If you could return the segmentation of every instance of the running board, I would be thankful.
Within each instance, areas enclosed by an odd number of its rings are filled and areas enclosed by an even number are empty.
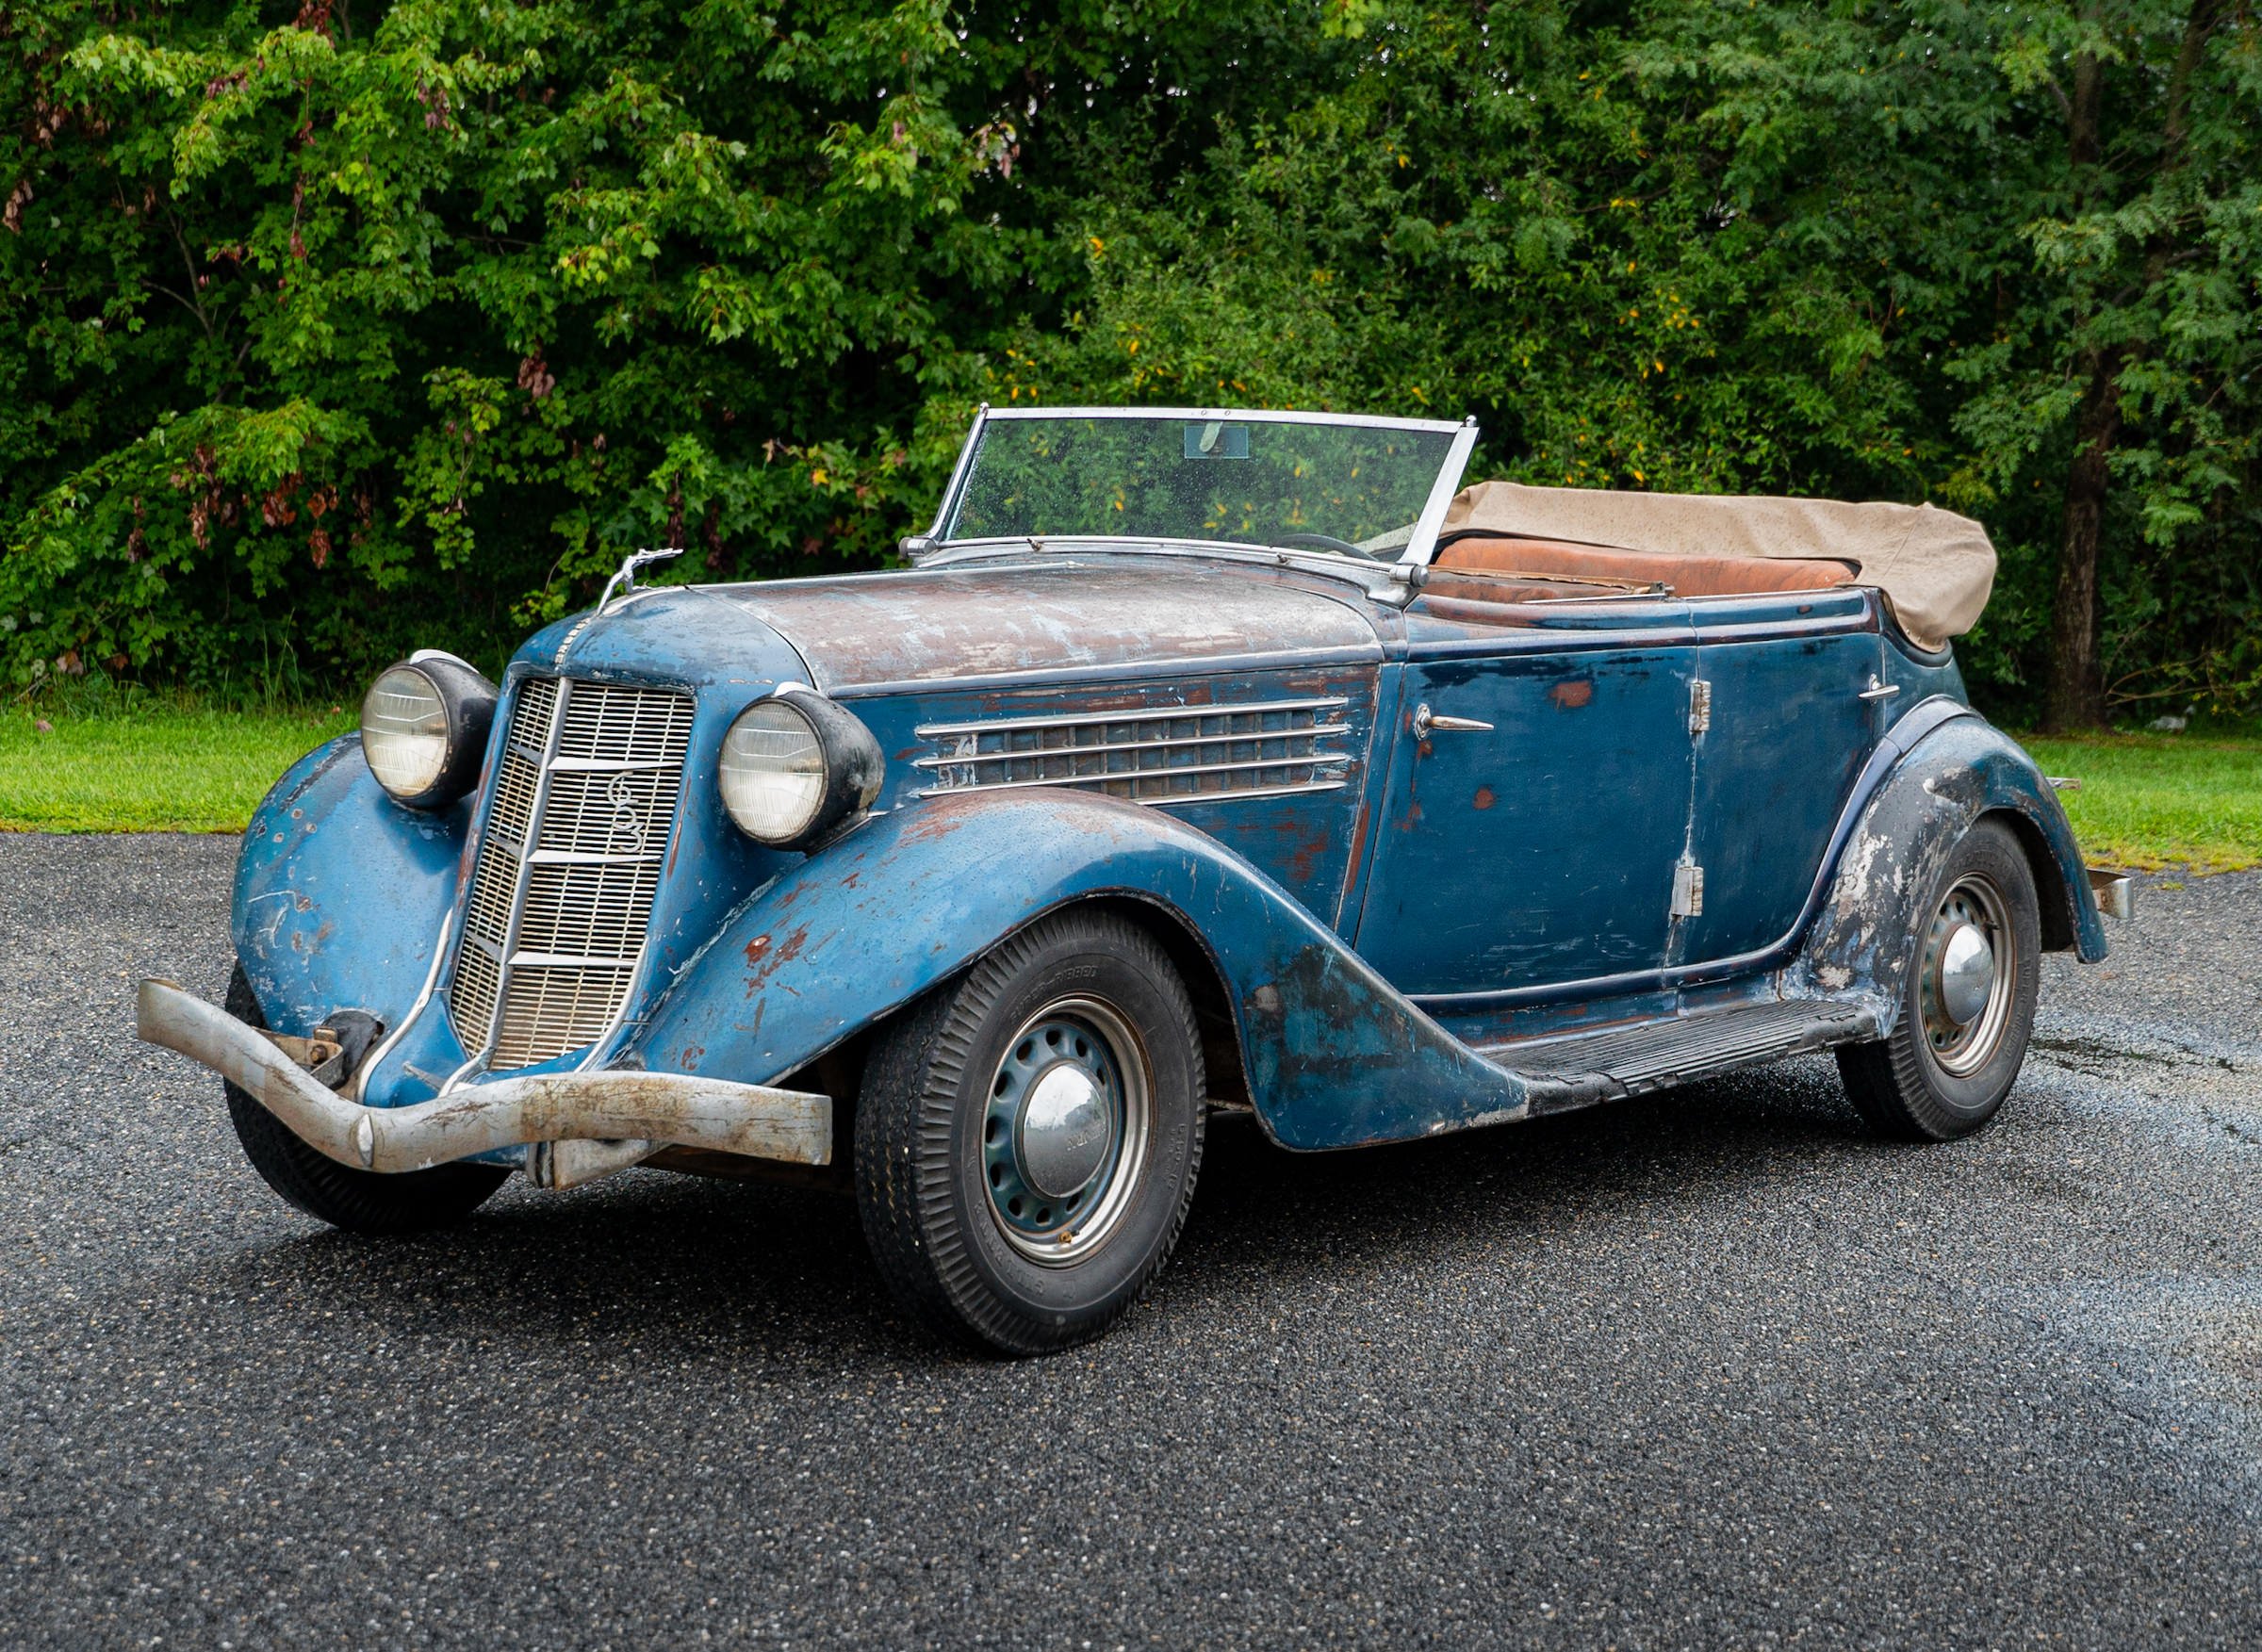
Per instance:
[[[1476,1052],[1527,1087],[1530,1115],[1559,1112],[1662,1088],[1766,1061],[1878,1037],[1877,1016],[1871,1009],[1836,1001],[1793,1001],[1758,1004],[1566,1037],[1480,1046]]]

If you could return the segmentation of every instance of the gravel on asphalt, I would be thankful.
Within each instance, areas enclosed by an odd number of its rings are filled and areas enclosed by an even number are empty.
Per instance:
[[[1041,1363],[992,1364],[939,1351],[894,1315],[865,1260],[852,1203],[833,1196],[636,1171],[562,1196],[513,1185],[462,1229],[409,1241],[351,1240],[287,1209],[243,1164],[209,1074],[131,1039],[132,982],[163,973],[217,1000],[224,985],[231,840],[0,839],[0,945],[11,960],[0,1052],[0,1641],[11,1645],[356,1644],[591,1646],[697,1642],[1037,1646],[1510,1644],[1633,1646],[2262,1644],[2262,875],[2151,888],[2102,967],[2050,959],[2034,1056],[1998,1123],[1966,1143],[1916,1149],[1866,1138],[1825,1059],[1800,1061],[1610,1108],[1398,1149],[1298,1158],[1221,1120],[1184,1243],[1154,1297],[1102,1343]]]

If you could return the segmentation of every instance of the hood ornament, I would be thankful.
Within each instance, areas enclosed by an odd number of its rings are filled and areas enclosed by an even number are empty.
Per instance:
[[[683,555],[683,547],[638,549],[626,557],[605,587],[595,611],[600,614],[609,607],[616,592],[625,595],[637,589],[635,573],[649,564]]]

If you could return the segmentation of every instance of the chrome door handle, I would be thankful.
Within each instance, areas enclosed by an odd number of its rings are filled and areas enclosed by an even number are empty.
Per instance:
[[[1494,724],[1473,719],[1434,713],[1427,703],[1418,704],[1413,715],[1413,732],[1418,740],[1426,738],[1433,730],[1449,731],[1493,731]]]
[[[1884,683],[1877,675],[1872,674],[1869,679],[1869,687],[1856,696],[1863,701],[1878,701],[1897,695],[1901,691],[1900,685]]]

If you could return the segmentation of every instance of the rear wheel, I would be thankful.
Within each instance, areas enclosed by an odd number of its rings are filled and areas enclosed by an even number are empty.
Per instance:
[[[500,1187],[510,1172],[495,1166],[465,1163],[403,1173],[379,1174],[337,1164],[306,1144],[241,1088],[223,1081],[227,1106],[236,1134],[252,1166],[275,1192],[295,1208],[342,1230],[366,1235],[401,1235],[450,1225],[467,1216]],[[239,962],[234,970],[224,1006],[228,1013],[254,1027],[265,1027],[264,1015]]]
[[[1137,1300],[1171,1254],[1189,1205],[1203,1149],[1203,1069],[1189,998],[1165,955],[1145,932],[1111,913],[1067,911],[1018,934],[880,1032],[869,1059],[856,1120],[855,1178],[862,1221],[878,1269],[903,1305],[943,1337],[992,1351],[1023,1356],[1065,1348],[1100,1334]]]
[[[1879,1042],[1840,1047],[1838,1060],[1848,1095],[1867,1121],[1881,1134],[1908,1139],[1946,1140],[1976,1130],[1992,1120],[2018,1075],[2030,1036],[2039,983],[2039,906],[2031,870],[2014,835],[2000,822],[1981,819],[1965,834],[1942,868],[1916,934],[1898,1022],[1892,1035]]]

